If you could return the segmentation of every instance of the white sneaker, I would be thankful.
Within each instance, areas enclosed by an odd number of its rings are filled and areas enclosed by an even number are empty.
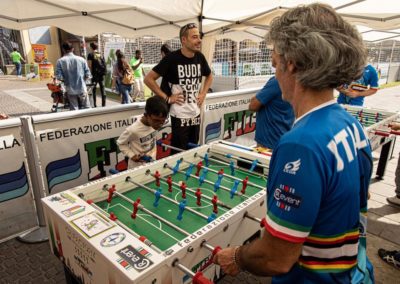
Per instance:
[[[389,204],[394,205],[400,207],[400,198],[396,196],[392,197],[388,197],[387,200]]]

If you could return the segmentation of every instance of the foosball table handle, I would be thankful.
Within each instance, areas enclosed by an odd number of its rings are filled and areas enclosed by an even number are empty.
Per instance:
[[[386,137],[390,136],[391,133],[390,132],[376,131],[375,130],[375,134],[381,136]]]
[[[188,149],[191,149],[199,147],[199,144],[189,142],[187,145]]]
[[[193,276],[192,281],[192,283],[195,284],[212,284],[215,282],[213,282],[207,278],[205,277],[204,276],[202,272],[200,271],[199,271]]]

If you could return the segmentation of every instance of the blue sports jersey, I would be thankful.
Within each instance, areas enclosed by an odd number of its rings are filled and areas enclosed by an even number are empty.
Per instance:
[[[255,141],[265,147],[272,149],[274,148],[282,135],[288,131],[289,131],[293,124],[294,120],[294,114],[292,106],[287,102],[282,99],[282,94],[277,80],[273,76],[260,91],[256,95],[257,100],[263,105],[257,112],[256,125]]]
[[[273,283],[348,283],[352,269],[357,266],[358,245],[360,234],[360,214],[366,207],[367,191],[372,170],[372,162],[370,145],[359,122],[332,100],[314,109],[296,121],[291,131],[283,135],[273,153],[268,181],[268,205],[266,230],[274,236],[294,243],[303,243],[302,254],[289,273],[273,278]]]
[[[376,89],[379,87],[378,80],[379,82],[378,74],[376,70],[373,66],[369,65],[367,65],[364,69],[363,76],[359,79],[356,81],[351,83],[350,85],[354,84],[361,85],[367,87],[369,86],[372,89]],[[347,104],[351,105],[362,106],[364,101],[364,97],[351,98],[342,93],[340,93],[337,101],[341,104]]]

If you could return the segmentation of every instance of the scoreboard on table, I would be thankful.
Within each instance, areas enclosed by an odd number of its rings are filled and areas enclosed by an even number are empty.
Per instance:
[[[199,274],[211,280],[218,278],[220,270],[210,262],[218,246],[223,247],[239,245],[259,236],[261,232],[260,221],[265,215],[266,183],[266,175],[269,163],[269,156],[235,144],[219,141],[214,143],[183,152],[155,162],[49,196],[43,199],[44,209],[52,252],[61,260],[66,268],[82,283],[191,283]]]

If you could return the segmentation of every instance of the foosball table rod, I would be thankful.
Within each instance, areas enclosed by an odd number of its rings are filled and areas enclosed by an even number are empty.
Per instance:
[[[257,188],[264,190],[266,190],[266,187],[263,187],[256,184],[252,182],[248,181],[248,185],[250,185]],[[223,173],[223,176],[225,176],[232,179],[240,181],[242,181],[241,179],[234,176],[228,175],[230,174]],[[202,166],[200,167],[208,170],[209,171],[218,174],[218,171],[210,168],[210,167]],[[181,160],[186,163],[191,164],[191,162],[187,161],[184,159]],[[209,159],[211,159],[210,157]]]
[[[184,150],[170,145],[160,142],[162,141],[157,141],[157,145],[172,149],[176,151],[182,152],[186,151]],[[245,171],[249,173],[249,174],[256,175],[262,177],[264,177],[264,175],[238,167],[239,166],[235,166],[235,169],[237,169]],[[226,162],[212,158],[207,158],[211,161],[215,162],[228,166],[230,166],[230,164]],[[205,157],[195,153],[195,157],[198,156],[203,159],[205,159]],[[220,155],[226,156],[226,154],[219,153],[222,154]],[[266,168],[268,169],[267,165]]]
[[[139,187],[141,187],[153,193],[157,192],[156,191],[147,186],[136,182],[132,180],[133,179],[129,176],[127,177],[126,178],[126,182],[129,182]],[[208,219],[208,216],[207,216],[188,207],[186,210],[206,220]],[[177,205],[179,205],[179,203],[172,199],[164,195],[161,195],[161,198],[165,199]]]
[[[387,137],[393,134],[394,135],[400,135],[400,131],[395,131],[393,130],[389,131],[377,130],[376,129],[375,134],[380,136]]]
[[[169,169],[174,172],[174,168],[169,165],[166,163],[165,162],[164,167]],[[221,185],[218,187],[228,192],[232,191],[228,188],[222,185]],[[239,192],[235,192],[235,195],[242,196],[246,198],[248,198],[250,197],[246,195]],[[206,179],[204,179],[205,184],[206,183],[214,186],[215,184],[211,182]],[[190,176],[196,179],[200,180],[200,178],[193,174],[190,174]],[[178,172],[185,175],[186,173],[183,171],[179,170],[176,172]]]

